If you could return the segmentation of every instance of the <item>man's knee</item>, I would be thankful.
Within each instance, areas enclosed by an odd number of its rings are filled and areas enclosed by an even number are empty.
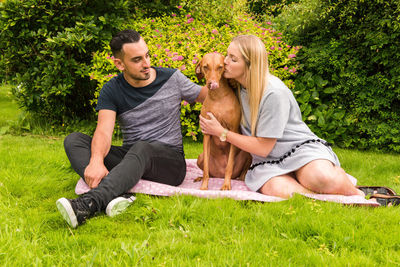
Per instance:
[[[90,137],[86,135],[79,132],[74,132],[70,134],[64,139],[64,147],[66,152],[67,150],[67,153],[70,149],[83,141],[86,143],[89,142],[90,144]]]

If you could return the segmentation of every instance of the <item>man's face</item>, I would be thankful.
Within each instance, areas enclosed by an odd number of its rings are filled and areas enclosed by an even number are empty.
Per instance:
[[[120,58],[115,58],[115,64],[117,68],[124,72],[130,79],[137,81],[142,81],[150,79],[150,59],[149,50],[144,40],[140,38],[140,41],[136,43],[128,43],[124,44],[122,48],[122,52]]]

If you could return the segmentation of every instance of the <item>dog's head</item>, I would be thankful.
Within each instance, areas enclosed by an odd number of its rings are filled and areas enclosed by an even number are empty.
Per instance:
[[[215,89],[219,88],[219,82],[223,77],[224,69],[225,71],[224,64],[224,56],[218,53],[214,52],[215,53],[209,53],[205,55],[202,59],[196,66],[196,74],[199,81],[201,81],[204,77],[206,80],[206,84],[209,89]]]

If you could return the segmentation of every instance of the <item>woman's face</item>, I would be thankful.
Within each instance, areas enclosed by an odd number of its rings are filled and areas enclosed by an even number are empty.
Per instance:
[[[246,63],[236,44],[235,43],[231,43],[228,48],[227,51],[227,55],[224,60],[225,66],[224,78],[234,79],[243,85],[243,83],[245,80],[245,67]]]

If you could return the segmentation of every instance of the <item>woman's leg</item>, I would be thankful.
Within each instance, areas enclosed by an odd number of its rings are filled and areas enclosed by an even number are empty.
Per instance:
[[[295,178],[293,173],[283,175],[274,177],[267,181],[259,190],[262,194],[280,197],[283,198],[290,198],[293,193],[314,193],[309,190],[300,184]]]
[[[328,160],[324,160],[314,160],[295,171],[296,178],[301,185],[310,190],[319,193],[329,194],[352,195],[360,195],[364,196],[364,193],[356,188],[350,181],[347,176],[344,170],[340,167],[336,166]]]

